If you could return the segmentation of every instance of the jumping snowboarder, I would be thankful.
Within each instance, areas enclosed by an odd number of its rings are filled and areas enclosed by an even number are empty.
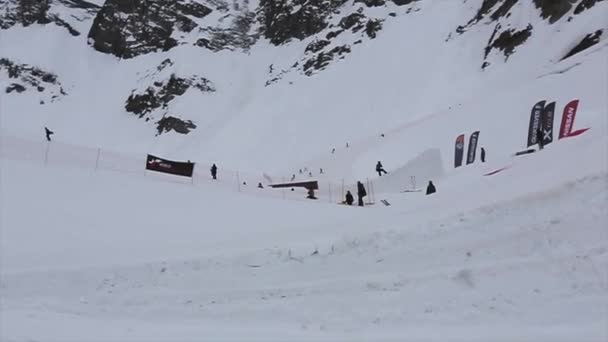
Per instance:
[[[357,183],[357,184],[358,206],[364,206],[363,197],[367,196],[367,194],[364,186],[359,180]]]
[[[350,206],[351,205],[353,204],[354,200],[354,198],[351,192],[349,191],[348,190],[345,196],[345,203]]]
[[[436,189],[432,181],[429,181],[426,191],[426,195],[428,195],[432,194],[436,192]]]
[[[46,127],[45,128],[46,137],[47,141],[51,141],[51,137],[50,136],[55,133],[54,132],[50,130]]]
[[[210,170],[211,172],[212,177],[215,181],[217,178],[217,168],[216,164],[213,164]]]
[[[378,172],[379,176],[382,176],[382,173],[387,174],[387,172],[388,171],[384,170],[383,166],[379,160],[376,165],[376,172]]]

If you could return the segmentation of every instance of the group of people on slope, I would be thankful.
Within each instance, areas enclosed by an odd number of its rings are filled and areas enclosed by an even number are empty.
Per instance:
[[[359,181],[357,183],[357,188],[358,206],[364,206],[363,198],[367,196],[367,193],[365,188],[363,184]],[[345,197],[345,203],[348,205],[352,205],[354,202],[354,198],[352,194],[349,189],[346,194]]]

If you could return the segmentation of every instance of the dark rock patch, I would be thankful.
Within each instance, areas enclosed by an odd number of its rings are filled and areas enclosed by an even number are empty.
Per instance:
[[[551,24],[555,23],[570,11],[574,5],[578,0],[533,0],[535,6],[541,10],[541,17],[544,19],[548,19]]]
[[[329,65],[332,60],[337,56],[341,56],[351,52],[350,46],[346,45],[338,46],[327,52],[321,52],[315,56],[305,62],[303,66],[303,70],[305,75],[310,76],[316,71],[322,70]]]
[[[71,35],[76,36],[81,34],[67,22],[59,17],[58,13],[62,13],[62,11],[54,13],[52,6],[59,5],[63,7],[67,7],[73,10],[81,10],[84,16],[89,17],[93,15],[98,11],[100,7],[94,4],[81,0],[6,0],[0,4],[0,29],[7,29],[17,24],[21,24],[25,27],[35,24],[41,24],[43,25],[52,23],[58,26],[66,28]],[[70,19],[81,20],[78,16],[70,15]]]
[[[171,116],[165,116],[157,122],[157,135],[158,135],[172,131],[182,134],[188,134],[189,132],[197,127],[191,120],[184,120]]]
[[[348,30],[352,28],[352,32],[356,32],[362,29],[363,29],[366,16],[360,13],[353,13],[341,19],[339,23],[339,26],[345,30]]]
[[[588,34],[572,49],[562,58],[559,60],[564,60],[589,48],[599,43],[601,37],[604,30],[598,30],[593,33]]]
[[[481,5],[476,14],[467,24],[458,26],[456,32],[459,34],[465,33],[467,29],[476,24],[483,19],[489,14],[492,21],[498,21],[500,18],[508,16],[510,11],[514,5],[519,1],[517,0],[484,0]],[[491,10],[496,8],[493,12]],[[495,7],[500,4],[497,8]]]
[[[196,2],[187,2],[183,0],[166,1],[160,0],[107,0],[97,14],[88,35],[90,44],[98,51],[112,54],[121,58],[132,58],[140,55],[159,50],[166,51],[176,46],[178,42],[172,36],[174,31],[191,32],[197,25],[192,18],[202,18],[211,13],[210,9]]]
[[[393,3],[399,6],[402,6],[407,5],[414,2],[419,1],[420,0],[392,0]]]
[[[355,3],[362,3],[366,5],[368,7],[378,7],[383,6],[386,4],[385,0],[355,0]]]
[[[169,103],[178,96],[182,95],[189,89],[193,87],[203,92],[214,92],[215,89],[210,81],[202,77],[192,77],[187,79],[178,77],[173,73],[166,82],[159,81],[155,82],[142,93],[133,92],[128,98],[125,105],[126,111],[138,115],[141,119],[147,114],[158,108],[167,108]]]
[[[484,61],[487,57],[492,49],[497,49],[503,52],[506,61],[515,51],[515,48],[525,43],[525,42],[532,34],[533,25],[529,24],[525,29],[518,31],[512,29],[504,31],[495,39],[494,38],[500,29],[500,25],[497,25],[485,49]],[[482,69],[488,66],[490,63],[484,62]]]
[[[293,39],[297,39],[301,40],[318,33],[328,26],[327,19],[331,13],[345,3],[347,0],[295,0],[292,2],[288,2],[280,0],[261,0],[258,12],[258,20],[260,23],[263,36],[268,39],[275,45],[281,45]]]
[[[200,29],[200,32],[208,34],[208,38],[199,38],[196,43],[197,46],[204,47],[215,52],[223,50],[230,50],[241,49],[245,51],[249,50],[252,45],[257,41],[259,34],[257,33],[249,33],[255,20],[255,13],[251,12],[247,12],[236,17],[231,26],[232,27],[226,29],[210,27]]]
[[[53,99],[63,96],[68,94],[63,89],[56,75],[36,67],[31,66],[27,64],[21,64],[15,63],[5,58],[0,58],[0,71],[5,71],[10,79],[15,79],[15,82],[13,82],[5,89],[6,93],[10,93],[15,92],[20,93],[30,88],[35,89],[39,92],[43,92],[49,87],[49,92]]]
[[[377,34],[377,33],[382,27],[382,20],[376,19],[370,19],[366,24],[366,26],[365,31],[369,38],[372,39],[376,38]]]
[[[597,3],[604,1],[605,0],[582,0],[577,6],[575,9],[574,14],[579,14],[586,10],[590,9],[591,8]]]
[[[305,50],[306,53],[309,52],[315,53],[321,50],[331,43],[327,40],[315,40],[308,45]]]
[[[25,91],[26,89],[25,87],[20,84],[14,83],[12,84],[5,89],[6,93],[10,93],[14,91],[18,92],[16,93],[21,93]]]
[[[330,40],[336,37],[343,32],[345,31],[343,30],[338,30],[336,31],[331,31],[326,34],[326,39]]]

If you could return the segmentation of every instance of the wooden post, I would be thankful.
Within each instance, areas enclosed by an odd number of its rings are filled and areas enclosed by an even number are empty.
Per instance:
[[[372,203],[373,203],[377,202],[375,200],[375,192],[373,182],[373,180],[370,180],[371,196]]]
[[[236,173],[237,183],[237,187],[239,193],[241,190],[240,183],[240,179],[239,172],[237,169]]]
[[[285,193],[285,189],[283,186],[282,191],[282,199],[284,200],[286,197]],[[285,177],[283,177],[282,182],[285,183],[286,181]]]
[[[367,204],[371,204],[371,189],[369,185],[370,183],[369,178],[366,178],[366,187],[368,194],[368,200]]]
[[[45,166],[48,164],[48,159],[50,147],[50,142],[47,142],[47,147],[46,149],[44,162]]]
[[[97,151],[97,153],[95,167],[95,171],[99,170],[98,169],[100,156],[101,148],[98,148]]]

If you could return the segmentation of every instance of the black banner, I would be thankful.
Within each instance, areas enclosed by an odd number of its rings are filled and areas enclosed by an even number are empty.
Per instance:
[[[146,169],[149,170],[183,176],[188,177],[192,177],[195,164],[190,162],[179,162],[168,160],[151,155],[147,155]]]
[[[553,141],[554,112],[555,112],[556,102],[552,102],[546,106],[542,112],[541,118],[543,146],[545,146]]]
[[[479,131],[475,131],[475,132],[471,134],[469,142],[467,157],[467,165],[473,163],[475,160],[477,145],[478,143]]]
[[[537,136],[539,128],[541,124],[541,117],[546,101],[544,100],[535,104],[531,112],[528,135],[527,143],[527,147],[529,147],[538,144],[538,138]]]
[[[455,145],[455,156],[454,167],[457,168],[461,166],[463,161],[464,153],[464,144],[465,140],[464,135],[463,133],[456,138]]]

